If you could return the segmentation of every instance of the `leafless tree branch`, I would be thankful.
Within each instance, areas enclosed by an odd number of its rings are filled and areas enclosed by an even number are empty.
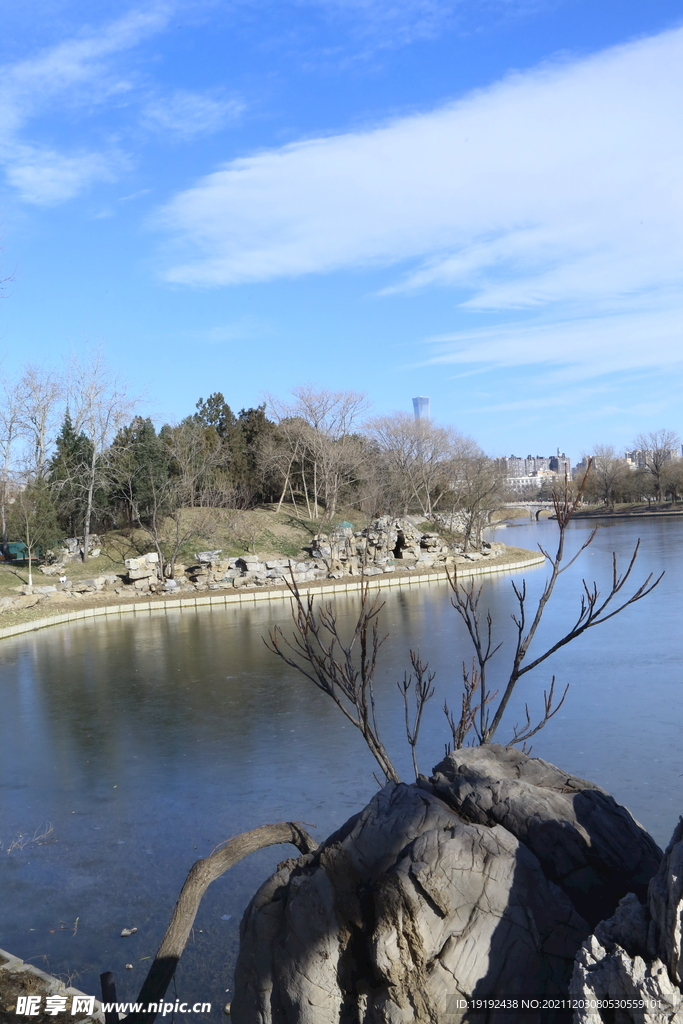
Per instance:
[[[345,641],[340,634],[336,615],[330,602],[317,609],[310,594],[303,600],[292,573],[287,585],[292,596],[292,613],[294,632],[291,639],[286,638],[278,626],[270,631],[266,646],[289,666],[297,670],[334,701],[347,718],[360,732],[388,781],[399,782],[399,776],[380,738],[377,720],[373,683],[378,653],[386,638],[379,635],[378,615],[383,605],[378,603],[378,596],[369,601],[369,583],[363,581],[359,613],[350,640]]]

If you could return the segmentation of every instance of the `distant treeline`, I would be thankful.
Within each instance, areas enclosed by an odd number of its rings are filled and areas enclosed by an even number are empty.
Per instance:
[[[160,551],[174,530],[173,550],[178,551],[186,534],[186,509],[248,509],[267,502],[279,509],[285,504],[298,516],[330,524],[341,509],[353,507],[368,517],[442,513],[440,524],[455,525],[467,543],[477,543],[489,512],[507,499],[501,469],[469,436],[405,413],[368,419],[368,403],[362,394],[305,387],[294,388],[289,403],[272,396],[266,403],[234,412],[219,391],[197,401],[194,412],[177,423],[160,426],[135,413],[136,401],[98,356],[85,363],[72,363],[63,375],[30,366],[16,381],[5,380],[0,417],[0,523],[3,539],[22,539],[32,548],[48,546],[64,536],[83,536],[86,558],[91,533],[133,527],[144,529]],[[678,495],[683,488],[683,460],[673,457],[679,439],[667,430],[636,439],[640,468],[634,469],[609,446],[596,446],[586,495],[603,502]]]
[[[479,533],[487,511],[501,501],[500,477],[494,464],[470,437],[403,413],[368,420],[368,404],[361,394],[303,387],[294,390],[289,404],[274,398],[261,405],[234,412],[219,391],[197,401],[194,412],[176,424],[165,424],[158,430],[151,419],[135,415],[135,401],[98,357],[85,364],[73,364],[64,376],[30,367],[17,382],[6,382],[0,420],[0,523],[5,540],[12,533],[42,547],[64,535],[85,537],[115,528],[141,527],[155,537],[190,508],[247,509],[263,503],[292,508],[296,515],[331,522],[341,508],[355,507],[368,516],[458,512],[470,538]]]

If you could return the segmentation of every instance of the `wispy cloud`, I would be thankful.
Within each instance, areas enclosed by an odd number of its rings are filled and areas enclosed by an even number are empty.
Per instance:
[[[66,155],[50,150],[21,146],[16,149],[12,160],[6,161],[6,174],[8,182],[17,190],[21,198],[28,202],[42,205],[58,203],[73,197],[94,181],[114,179],[116,165],[120,166],[125,162],[123,157],[116,158],[111,154],[85,153]]]
[[[120,73],[110,58],[134,46],[165,27],[171,10],[171,3],[158,3],[141,10],[134,10],[97,31],[83,32],[76,38],[64,41],[29,59],[0,68],[0,163],[5,167],[8,180],[26,201],[38,204],[53,204],[72,197],[96,180],[112,180],[126,163],[115,146],[108,145],[97,151],[59,152],[26,137],[26,128],[31,119],[51,109],[55,103],[86,104],[90,106],[128,91],[132,86],[126,75]]]
[[[170,96],[149,101],[144,108],[142,118],[145,125],[166,134],[176,135],[182,140],[219,131],[228,123],[236,120],[245,108],[245,104],[240,100],[208,93],[197,93],[184,90],[177,90]]]
[[[158,222],[174,237],[181,255],[166,273],[168,280],[206,287],[371,266],[396,267],[387,295],[438,286],[453,289],[464,311],[517,311],[518,321],[478,331],[458,332],[438,339],[434,361],[486,365],[555,364],[567,380],[619,367],[640,367],[683,362],[680,340],[683,317],[683,193],[679,174],[683,161],[683,30],[677,29],[578,61],[549,65],[505,80],[437,110],[365,131],[309,140],[234,161],[178,195],[159,213]]]
[[[124,196],[118,198],[118,202],[123,203],[129,202],[140,198],[152,191],[148,188],[144,188],[128,195]]]
[[[272,328],[267,322],[253,315],[247,314],[235,321],[214,326],[200,332],[192,332],[191,337],[196,340],[210,345],[223,344],[237,341],[254,340],[270,333]]]
[[[640,308],[629,302],[622,311],[596,312],[573,316],[564,311],[552,311],[545,317],[536,317],[512,323],[500,323],[487,328],[455,332],[426,339],[431,353],[425,365],[476,366],[486,368],[535,367],[538,376],[531,386],[544,389],[572,388],[578,383],[603,375],[612,375],[615,371],[640,373],[652,369],[683,369],[683,299],[675,295],[660,303],[645,304]]]
[[[376,130],[310,140],[232,162],[177,196],[161,214],[162,223],[188,245],[193,257],[169,271],[170,279],[195,284],[225,284],[423,258],[399,287],[412,288],[437,283],[468,289],[470,305],[492,308],[528,307],[590,295],[615,298],[679,280],[683,266],[679,169],[683,160],[683,31],[677,30],[572,64],[517,75],[433,113],[402,119]]]
[[[549,0],[299,0],[299,5],[322,9],[330,16],[351,26],[351,32],[357,38],[364,39],[371,50],[405,46],[419,40],[431,39],[450,28],[469,30],[485,22],[489,24],[515,17],[524,16],[548,5]]]

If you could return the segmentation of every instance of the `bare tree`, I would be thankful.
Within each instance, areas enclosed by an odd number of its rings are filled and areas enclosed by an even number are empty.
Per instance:
[[[429,700],[434,696],[435,690],[432,684],[436,674],[429,671],[427,664],[422,662],[417,652],[411,650],[410,655],[413,673],[404,673],[404,678],[396,684],[402,696],[404,704],[406,737],[410,746],[415,776],[417,781],[419,773],[416,750],[424,709]],[[415,705],[415,710],[411,723],[409,696],[412,688],[414,693]]]
[[[15,534],[23,539],[27,553],[29,587],[33,585],[32,562],[57,540],[60,531],[57,523],[56,514],[49,488],[44,478],[38,476],[31,479],[24,479],[17,488],[11,509],[10,518]]]
[[[49,457],[56,435],[64,394],[64,385],[59,376],[52,370],[30,365],[24,371],[18,385],[19,414],[22,434],[26,440],[28,447],[26,462],[28,472],[35,477],[43,477],[46,473]]]
[[[364,458],[363,448],[354,432],[360,417],[367,409],[367,400],[363,394],[349,391],[336,392],[307,385],[292,390],[296,402],[287,404],[269,396],[269,408],[279,427],[279,435],[283,442],[280,452],[280,465],[286,467],[279,508],[295,473],[300,477],[309,517],[318,518],[321,504],[327,518],[333,517],[338,506],[345,486],[353,479]]]
[[[636,450],[639,463],[651,473],[654,480],[658,502],[662,501],[665,468],[671,459],[681,457],[681,444],[679,435],[672,430],[663,429],[639,434],[634,441],[634,449]]]
[[[74,360],[69,369],[69,385],[68,396],[75,434],[83,434],[89,442],[89,458],[82,471],[82,479],[77,481],[81,496],[81,507],[83,523],[83,562],[88,560],[91,525],[95,508],[95,496],[98,486],[107,482],[107,473],[109,461],[113,455],[111,444],[118,431],[132,411],[136,401],[130,396],[126,385],[106,366],[102,354],[97,352],[86,361]]]
[[[592,462],[592,469],[587,482],[586,494],[589,499],[595,497],[602,501],[606,507],[613,506],[618,494],[623,493],[627,480],[627,475],[631,472],[625,459],[619,456],[614,446],[605,444],[597,444],[593,446],[591,458]],[[583,458],[587,462],[589,457],[585,454]]]
[[[385,462],[393,483],[394,499],[400,505],[391,510],[405,514],[412,510],[429,517],[458,475],[455,466],[462,466],[466,454],[480,451],[471,439],[464,437],[451,428],[441,427],[423,420],[418,420],[406,413],[399,412],[392,415],[373,419],[366,424],[366,431],[375,445],[380,458]]]
[[[218,445],[214,443],[216,434],[191,418],[176,426],[164,426],[158,435],[151,421],[136,417],[131,424],[120,431],[114,442],[115,451],[110,461],[109,473],[117,494],[124,504],[131,522],[146,533],[153,543],[158,555],[162,576],[174,577],[176,560],[182,547],[194,538],[211,534],[222,517],[222,507],[234,494],[234,489],[229,488],[218,472],[222,456]]]
[[[307,478],[311,427],[299,417],[286,415],[284,406],[273,404],[270,410],[277,420],[276,432],[263,444],[260,455],[261,472],[278,475],[282,481],[282,488],[277,506],[279,512],[286,497],[291,500],[295,513],[299,517],[297,494],[304,497],[308,518],[314,518],[309,493],[309,484]]]
[[[462,522],[463,550],[467,551],[471,547],[480,550],[482,543],[483,529],[488,525],[491,512],[500,506],[502,498],[502,483],[501,472],[495,461],[489,458],[472,442],[465,438],[466,443],[456,454],[449,467],[448,488],[444,495],[443,504],[447,502],[454,521],[456,517]]]
[[[310,426],[309,444],[313,465],[314,486],[313,490],[317,516],[317,505],[321,497],[329,518],[333,516],[338,505],[342,486],[354,472],[363,458],[354,431],[361,415],[367,411],[368,403],[365,394],[349,391],[334,392],[323,389],[318,391],[309,385],[293,389],[292,393],[296,399],[296,411]]]
[[[673,502],[680,501],[683,490],[683,459],[672,459],[665,465],[662,477],[662,484],[665,494],[669,496]]]
[[[2,395],[0,401],[0,458],[1,462],[0,495],[0,525],[3,543],[8,540],[7,516],[13,480],[17,466],[17,445],[22,433],[21,402],[16,383],[5,378]]]
[[[164,444],[171,462],[172,473],[177,484],[178,506],[189,508],[207,503],[207,496],[221,504],[223,487],[219,487],[216,478],[216,472],[226,458],[214,431],[203,427],[191,417],[174,426],[164,426],[159,435]]]
[[[627,597],[622,596],[635,566],[639,544],[635,548],[625,571],[620,572],[613,554],[612,585],[603,597],[595,583],[584,585],[577,617],[569,630],[538,653],[530,650],[559,577],[570,567],[595,538],[595,529],[570,560],[565,560],[566,530],[581,501],[586,480],[585,476],[573,497],[567,477],[563,494],[554,497],[559,536],[557,548],[553,556],[541,548],[551,570],[535,609],[529,616],[526,583],[512,585],[519,607],[515,616],[516,636],[510,669],[502,687],[492,692],[488,682],[489,664],[503,645],[494,639],[492,614],[481,606],[482,588],[461,584],[454,573],[449,578],[453,593],[452,604],[465,624],[475,652],[471,669],[463,663],[463,692],[459,719],[444,705],[455,747],[462,746],[472,729],[480,746],[493,741],[519,680],[545,662],[553,654],[591,628],[604,623],[650,593],[663,577],[652,580],[652,573]],[[310,594],[305,602],[292,580],[294,634],[289,641],[276,626],[266,642],[270,650],[327,694],[360,732],[388,782],[398,780],[398,775],[379,733],[373,685],[379,651],[386,638],[380,636],[378,618],[381,608],[377,596],[370,602],[367,583],[362,587],[359,614],[349,640],[343,640],[331,603],[317,609]],[[413,680],[406,675],[398,686],[404,701],[406,732],[417,775],[416,747],[424,706],[433,694],[433,675],[415,652],[410,653],[415,682],[416,709],[411,723],[408,700]],[[515,727],[509,744],[524,743],[542,729],[561,707],[568,689],[556,700],[554,676],[545,694],[542,718],[534,725],[526,707],[524,725]]]

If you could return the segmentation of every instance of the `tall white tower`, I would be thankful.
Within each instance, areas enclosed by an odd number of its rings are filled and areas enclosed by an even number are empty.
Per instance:
[[[430,420],[430,398],[423,396],[413,397],[414,414],[416,420]]]

